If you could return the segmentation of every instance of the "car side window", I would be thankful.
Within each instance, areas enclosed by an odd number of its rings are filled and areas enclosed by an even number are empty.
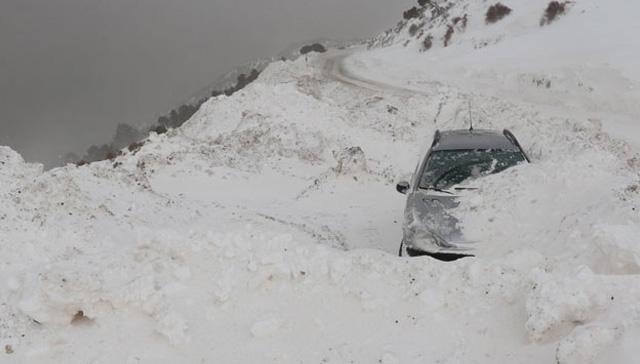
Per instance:
[[[422,170],[423,167],[426,163],[430,154],[430,149],[423,158],[419,160],[411,180],[411,187],[417,186],[419,183],[421,178]]]

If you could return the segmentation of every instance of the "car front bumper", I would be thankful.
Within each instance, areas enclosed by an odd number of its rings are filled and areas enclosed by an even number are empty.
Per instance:
[[[410,234],[404,236],[403,243],[408,255],[413,256],[429,255],[432,256],[436,255],[465,257],[466,256],[473,256],[475,242],[465,241],[456,241],[454,242],[448,241],[439,235],[429,231],[425,231],[421,232],[413,232]]]

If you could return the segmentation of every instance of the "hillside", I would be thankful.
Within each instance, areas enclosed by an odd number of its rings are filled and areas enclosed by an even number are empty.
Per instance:
[[[0,148],[0,346],[0,362],[13,363],[266,363],[566,363],[635,362],[640,331],[640,134],[637,130],[640,75],[635,67],[640,51],[632,16],[635,5],[620,1],[568,3],[566,12],[549,24],[539,25],[548,1],[503,1],[512,11],[498,22],[486,24],[487,1],[438,3],[446,12],[413,18],[371,41],[369,47],[356,47],[269,65],[256,81],[233,95],[210,98],[187,123],[162,135],[152,134],[144,144],[112,160],[42,172],[8,148]],[[470,102],[477,127],[513,130],[534,162],[477,181],[480,190],[461,196],[462,228],[481,237],[486,248],[476,257],[445,263],[428,258],[397,258],[405,196],[395,193],[395,182],[409,177],[435,130],[466,127]],[[466,16],[466,28],[456,30],[445,48],[443,39],[453,18]],[[432,34],[432,48],[422,50],[427,34]]]
[[[547,10],[551,2],[511,0],[500,3],[481,1],[434,1],[440,9],[448,9],[441,15],[427,4],[418,17],[401,22],[393,29],[369,42],[374,50],[363,56],[366,62],[385,62],[385,73],[375,73],[377,78],[384,77],[386,83],[396,84],[408,80],[417,90],[424,81],[441,82],[466,90],[481,91],[484,95],[544,106],[560,114],[569,112],[574,116],[588,117],[602,122],[607,132],[628,142],[637,143],[640,130],[637,121],[640,114],[638,81],[640,77],[640,70],[637,66],[640,55],[636,34],[640,31],[640,24],[633,19],[633,15],[640,5],[617,0],[604,3],[592,0],[559,2],[564,10],[557,13],[550,23],[547,19]],[[492,23],[487,23],[487,13],[492,4],[503,4],[511,12]],[[428,37],[431,45],[427,50],[424,42]]]

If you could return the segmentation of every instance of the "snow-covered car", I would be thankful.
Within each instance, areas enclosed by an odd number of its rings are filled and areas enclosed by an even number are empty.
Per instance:
[[[468,129],[467,130],[436,131],[432,145],[426,154],[419,162],[413,175],[411,182],[399,182],[396,187],[397,191],[407,195],[403,226],[403,237],[400,247],[400,256],[415,256],[428,255],[441,260],[454,260],[462,257],[473,256],[476,242],[463,235],[454,212],[459,203],[457,199],[462,191],[475,189],[467,183],[479,177],[497,173],[520,163],[529,162],[529,159],[513,134],[506,129],[501,133],[497,131]]]

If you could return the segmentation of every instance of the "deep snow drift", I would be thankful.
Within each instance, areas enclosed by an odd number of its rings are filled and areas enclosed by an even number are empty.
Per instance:
[[[233,96],[210,99],[184,127],[149,139],[142,148],[112,160],[81,167],[69,166],[44,173],[7,148],[0,149],[0,326],[1,362],[70,363],[177,363],[356,363],[635,362],[640,334],[640,170],[638,121],[638,41],[620,31],[634,32],[633,3],[584,1],[570,5],[568,12],[546,27],[538,25],[546,1],[504,1],[514,12],[496,24],[484,24],[487,2],[458,2],[448,10],[448,18],[424,25],[435,41],[431,50],[420,52],[422,40],[408,34],[409,23],[378,40],[373,50],[353,49],[269,66],[258,81]],[[452,263],[396,257],[404,199],[394,191],[394,183],[409,176],[435,130],[464,127],[470,100],[480,128],[511,128],[535,162],[476,182],[481,190],[462,196],[463,228],[483,238],[485,248],[477,257]],[[440,43],[449,19],[467,14],[466,28],[457,30],[447,48]],[[587,29],[590,43],[580,42]]]

